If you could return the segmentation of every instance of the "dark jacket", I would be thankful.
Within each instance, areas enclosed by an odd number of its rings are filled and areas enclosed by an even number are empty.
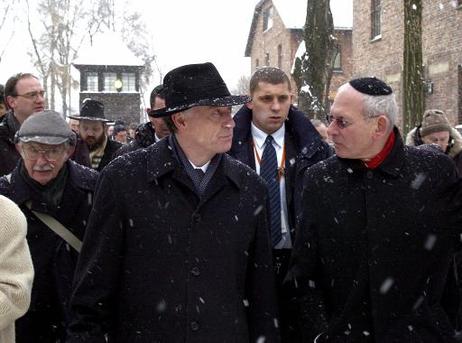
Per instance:
[[[129,143],[124,145],[116,151],[116,157],[142,148],[146,148],[152,144],[156,143],[155,135],[155,131],[150,122],[142,124],[136,129],[135,134],[135,138]]]
[[[116,153],[118,149],[122,146],[122,144],[116,141],[112,140],[108,138],[107,141],[106,148],[105,146],[104,154],[98,167],[98,168],[95,169],[100,172],[107,165],[116,157]]]
[[[455,208],[451,192],[460,189],[454,164],[448,157],[432,149],[405,147],[396,128],[397,138],[390,154],[377,169],[367,170],[360,161],[332,157],[308,170],[304,179],[302,219],[293,253],[293,262],[288,279],[296,284],[306,342],[325,332],[316,342],[372,342],[376,343],[417,342],[427,343],[452,342],[453,330],[440,302],[448,270],[457,240],[460,223],[460,208]]]
[[[76,133],[76,140],[75,149],[71,157],[70,158],[74,161],[86,167],[91,168],[91,164],[88,145],[83,141],[78,133]]]
[[[3,116],[0,120],[0,176],[5,175],[11,172],[15,167],[17,163],[20,158],[20,154],[18,152],[15,147],[14,141],[14,137],[15,133],[19,130],[20,125],[14,116],[13,112],[10,111]]]
[[[268,235],[266,202],[267,193],[262,181],[248,168],[225,154],[200,200],[196,194],[193,183],[175,157],[166,139],[157,143],[114,160],[101,174],[96,197],[75,279],[75,288],[71,304],[76,316],[70,329],[72,338],[68,342],[103,343],[107,333],[110,342],[151,342],[180,343],[255,342],[259,336],[265,336],[267,342],[278,342],[275,325],[276,311],[270,244]]]
[[[71,161],[67,161],[65,166],[69,169],[61,202],[58,208],[53,208],[42,201],[42,196],[32,189],[21,174],[19,164],[13,171],[11,175],[0,178],[0,194],[7,196],[17,204],[26,216],[28,224],[27,239],[31,253],[35,271],[30,308],[26,315],[16,321],[16,329],[17,343],[29,342],[39,343],[64,342],[65,327],[69,317],[68,308],[74,270],[77,262],[78,254],[61,238],[37,218],[25,203],[31,201],[32,210],[49,214],[60,222],[82,240],[86,223],[92,206],[92,197],[98,173]]]
[[[327,143],[323,142],[319,134],[310,121],[302,112],[291,106],[285,125],[286,164],[285,169],[286,197],[292,240],[294,239],[295,226],[296,218],[295,214],[300,212],[302,181],[302,177],[305,170],[314,164],[332,155],[332,150]],[[233,144],[231,149],[228,153],[232,156],[255,170],[255,161],[253,147],[253,140],[251,132],[252,111],[245,105],[235,114],[234,119],[236,124],[233,135]]]

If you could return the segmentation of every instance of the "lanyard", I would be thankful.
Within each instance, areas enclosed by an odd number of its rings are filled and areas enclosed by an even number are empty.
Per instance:
[[[278,182],[285,174],[285,165],[286,155],[285,142],[283,145],[283,150],[282,157],[280,165],[277,170],[278,176]],[[252,142],[252,143],[255,154],[257,159],[257,162],[260,166],[261,164],[261,158],[259,154],[258,153],[256,145],[253,139]]]

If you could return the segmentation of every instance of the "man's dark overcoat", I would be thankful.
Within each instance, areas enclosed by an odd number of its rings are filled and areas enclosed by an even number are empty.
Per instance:
[[[376,343],[413,342],[431,343],[440,342],[452,342],[453,330],[440,304],[441,297],[452,254],[456,243],[456,223],[460,221],[454,214],[449,194],[457,185],[456,169],[450,158],[436,151],[404,146],[396,128],[396,140],[391,152],[382,164],[375,170],[366,169],[360,161],[343,159],[334,156],[308,170],[304,182],[302,219],[294,249],[293,261],[288,280],[296,281],[299,297],[306,341],[312,341],[318,334],[323,333],[316,342],[372,342]]]
[[[72,338],[67,342],[105,342],[104,335],[108,335],[109,342],[151,342],[180,343],[255,342],[259,336],[265,336],[268,342],[278,342],[275,325],[276,309],[269,237],[267,225],[267,191],[257,175],[247,167],[224,154],[200,201],[190,179],[172,151],[167,139],[147,147],[117,158],[102,171],[96,197],[75,279],[75,288],[71,304],[76,316],[71,327]]]
[[[285,122],[285,145],[286,151],[285,172],[286,198],[288,209],[289,222],[292,240],[294,239],[294,232],[296,220],[295,214],[300,212],[302,181],[305,170],[314,164],[332,155],[332,150],[326,143],[322,141],[321,137],[310,121],[302,112],[291,106],[289,111],[288,118]],[[234,118],[236,125],[234,129],[232,149],[227,153],[255,170],[255,160],[253,146],[253,140],[251,132],[252,111],[245,105],[235,114]]]
[[[21,209],[27,218],[28,226],[27,239],[31,254],[35,271],[35,276],[33,284],[31,305],[26,315],[16,321],[16,330],[17,342],[45,343],[52,342],[63,342],[66,323],[69,318],[68,305],[72,287],[72,281],[78,255],[76,251],[35,216],[25,203],[31,201],[31,209],[51,215],[65,226],[82,241],[85,228],[92,204],[92,199],[98,173],[82,166],[72,161],[68,161],[65,165],[68,169],[68,176],[59,208],[53,208],[42,201],[42,196],[29,186],[20,172],[21,165],[17,166],[10,175],[0,178],[0,193],[14,201]]]
[[[19,122],[15,118],[13,112],[9,111],[0,120],[0,176],[6,175],[12,171],[15,167],[20,159],[20,155],[15,147],[14,140],[14,136],[20,126]]]

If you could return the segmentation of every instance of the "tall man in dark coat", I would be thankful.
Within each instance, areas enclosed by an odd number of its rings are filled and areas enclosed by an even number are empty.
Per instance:
[[[16,146],[21,155],[20,162],[11,174],[0,178],[0,194],[8,197],[18,205],[26,216],[28,224],[27,239],[30,249],[35,271],[35,278],[33,283],[31,307],[26,315],[16,321],[16,343],[37,343],[64,342],[66,329],[69,317],[68,307],[74,271],[77,261],[79,240],[83,239],[84,231],[91,208],[93,190],[96,184],[97,173],[68,159],[74,150],[75,136],[59,113],[51,111],[38,112],[25,120],[16,136]],[[56,223],[49,224],[52,217],[67,229],[61,231],[72,238],[65,239],[56,232]]]
[[[282,282],[287,272],[292,246],[295,236],[295,227],[296,215],[300,212],[302,181],[302,177],[305,170],[312,165],[330,156],[331,150],[305,115],[292,106],[292,96],[290,80],[282,70],[272,67],[264,67],[257,70],[252,76],[250,82],[250,94],[253,100],[242,107],[234,117],[236,124],[234,131],[233,143],[230,154],[262,175],[260,164],[264,163],[263,158],[266,145],[265,141],[269,136],[273,137],[273,145],[276,151],[279,170],[274,169],[273,174],[278,175],[277,182],[279,187],[280,208],[276,209],[278,238],[273,239],[273,254],[280,312],[282,341],[290,343],[301,342],[301,334],[296,321],[297,313],[291,300],[294,295],[282,288]]]
[[[277,315],[266,207],[267,193],[264,184],[250,168],[224,154],[231,147],[234,123],[230,106],[244,103],[249,100],[247,96],[232,96],[212,63],[182,66],[169,72],[164,79],[166,90],[166,107],[152,113],[157,116],[170,116],[176,132],[158,143],[116,159],[102,171],[96,197],[76,275],[72,306],[76,317],[70,329],[71,338],[68,342],[106,342],[131,342],[206,343],[229,342],[278,342]]]
[[[354,79],[340,87],[332,106],[328,133],[335,146],[336,155],[310,168],[305,174],[303,194],[303,212],[287,282],[297,287],[306,342],[370,342],[379,343],[412,342],[432,343],[437,342],[453,342],[453,330],[440,302],[449,266],[457,241],[460,222],[456,209],[460,212],[460,199],[455,203],[451,191],[460,191],[455,167],[450,158],[430,147],[421,149],[404,146],[399,130],[394,126],[398,112],[392,89],[382,81],[375,78]]]
[[[7,106],[8,111],[0,120],[0,176],[8,174],[13,170],[20,159],[20,155],[15,148],[14,140],[14,136],[24,121],[33,113],[43,111],[45,105],[44,90],[38,78],[32,74],[28,73],[19,73],[9,78],[5,84],[4,93],[4,101]]]
[[[72,115],[68,118],[79,120],[79,139],[74,160],[86,166],[86,159],[82,158],[89,149],[89,158],[91,167],[99,172],[111,161],[116,157],[116,152],[122,145],[122,144],[109,138],[106,133],[106,123],[111,121],[106,119],[104,113],[104,104],[96,100],[88,99],[84,99],[79,115]]]

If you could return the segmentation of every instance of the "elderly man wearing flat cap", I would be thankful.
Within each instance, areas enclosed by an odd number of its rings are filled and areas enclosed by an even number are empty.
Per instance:
[[[97,173],[68,159],[74,150],[75,135],[58,112],[44,111],[35,114],[25,120],[15,137],[16,147],[21,156],[18,166],[9,174],[0,178],[0,193],[14,201],[21,209],[26,216],[28,225],[27,238],[35,271],[35,278],[33,284],[31,305],[27,314],[16,322],[16,343],[64,342],[67,323],[69,316],[68,305],[74,271],[84,231],[91,208],[93,191],[96,185]]]
[[[306,342],[370,342],[379,343],[402,342],[453,342],[453,330],[441,306],[440,301],[452,255],[456,246],[460,229],[460,198],[455,198],[451,191],[460,191],[455,167],[450,158],[432,149],[421,149],[405,146],[395,124],[398,111],[392,89],[378,78],[360,78],[340,86],[331,109],[328,133],[335,146],[336,155],[312,167],[304,174],[303,211],[294,250],[292,264],[286,281],[299,291],[297,296]]]
[[[225,154],[231,147],[234,123],[231,114],[231,106],[249,101],[247,96],[232,96],[212,63],[184,65],[169,72],[164,79],[166,107],[152,112],[156,116],[170,116],[174,131],[172,135],[145,149],[138,150],[115,160],[102,171],[96,197],[75,279],[75,286],[71,306],[76,316],[70,328],[70,342],[122,342],[195,342],[199,343],[234,342],[279,342],[276,304],[267,211],[268,196],[263,181],[249,168]]]
[[[100,171],[113,159],[116,157],[116,152],[123,145],[120,143],[109,139],[106,133],[106,124],[110,122],[110,120],[106,119],[104,113],[104,104],[96,100],[89,99],[85,99],[81,107],[79,115],[72,115],[68,117],[79,121],[79,136],[82,139],[77,147],[79,157],[85,149],[80,144],[85,143],[89,151],[90,164],[93,169]],[[87,162],[80,157],[74,159],[85,166]]]

